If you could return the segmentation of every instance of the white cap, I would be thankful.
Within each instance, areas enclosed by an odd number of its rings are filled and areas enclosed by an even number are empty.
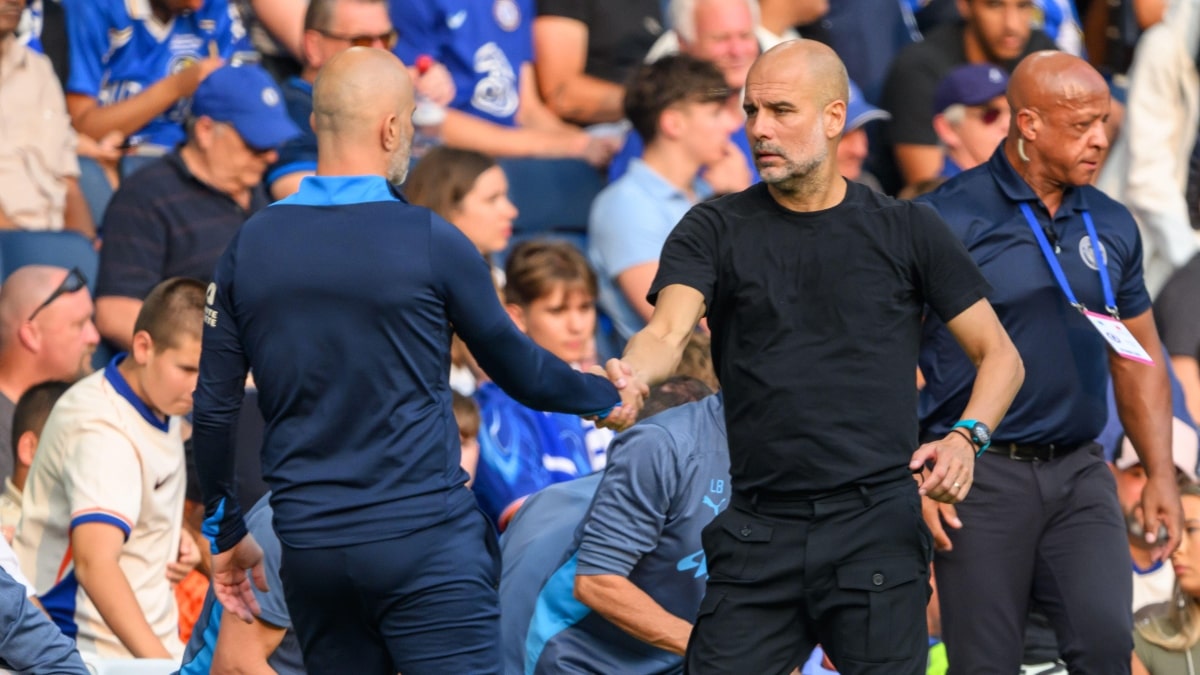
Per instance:
[[[1194,429],[1177,417],[1172,417],[1173,427],[1172,431],[1173,447],[1172,452],[1175,465],[1193,482],[1197,479],[1196,473],[1197,463],[1200,456],[1200,437]],[[1114,463],[1117,469],[1124,470],[1140,464],[1140,459],[1134,449],[1131,440],[1126,436],[1122,440],[1119,454]]]

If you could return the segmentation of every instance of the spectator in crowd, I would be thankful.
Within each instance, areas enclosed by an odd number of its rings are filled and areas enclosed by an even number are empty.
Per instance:
[[[1186,529],[1170,560],[1176,574],[1173,601],[1169,603],[1165,614],[1137,625],[1133,638],[1132,675],[1190,675],[1196,671],[1196,664],[1200,659],[1200,487],[1192,483],[1181,490],[1183,516]]]
[[[12,420],[13,474],[4,480],[4,492],[0,496],[0,521],[5,541],[12,543],[21,512],[22,494],[46,419],[58,398],[66,391],[70,384],[62,381],[50,380],[30,387],[17,402]]]
[[[104,339],[127,350],[143,297],[161,280],[178,275],[208,281],[219,257],[245,219],[269,203],[261,182],[264,170],[277,157],[276,148],[299,133],[287,115],[279,91],[266,72],[256,65],[220,67],[196,91],[187,128],[187,140],[179,149],[150,163],[135,181],[128,181],[117,191],[106,214],[97,288],[96,323]]]
[[[933,126],[934,96],[938,84],[954,67],[965,64],[993,64],[1009,70],[1024,56],[1038,50],[1055,48],[1053,41],[1043,33],[1031,28],[1033,7],[1029,0],[957,0],[962,22],[941,25],[928,32],[924,40],[906,47],[893,61],[882,93],[882,106],[893,115],[889,130],[890,143],[903,186],[939,176],[944,155]]]
[[[1057,635],[1060,652],[1072,672],[1122,673],[1131,629],[1130,559],[1125,526],[1109,471],[1098,459],[1095,442],[1105,419],[1104,385],[1111,374],[1120,419],[1148,475],[1141,502],[1145,538],[1156,559],[1163,559],[1178,541],[1181,518],[1170,445],[1171,411],[1167,371],[1161,360],[1147,366],[1148,354],[1162,354],[1141,272],[1141,250],[1135,225],[1127,210],[1090,185],[1108,142],[1104,124],[1110,106],[1109,88],[1099,73],[1080,58],[1049,50],[1025,58],[1011,77],[1007,96],[1015,118],[1006,140],[986,164],[947,182],[924,200],[939,210],[994,287],[990,299],[1031,374],[995,435],[971,433],[979,450],[978,495],[953,509],[926,504],[926,522],[938,538],[946,521],[952,550],[938,552],[936,564],[948,661],[964,672],[1017,670],[1029,601],[1044,609]],[[926,318],[920,364],[927,381],[921,400],[922,436],[939,437],[966,416],[961,403],[971,389],[972,365],[948,340],[938,320]],[[1136,342],[1146,354],[1110,350],[1093,321]],[[1161,523],[1168,536],[1157,536]]]
[[[797,27],[814,23],[826,15],[830,8],[830,0],[759,0],[760,22],[755,31],[761,51],[765,51],[780,43],[801,37]]]
[[[5,187],[0,193],[0,229],[73,230],[90,237],[95,237],[95,225],[78,181],[80,169],[76,155],[76,137],[66,110],[63,93],[49,59],[21,44],[15,33],[24,5],[24,0],[0,0],[0,61],[4,66],[0,71],[0,87],[5,93],[0,99],[0,183]]]
[[[317,141],[309,121],[312,113],[312,85],[321,67],[333,56],[353,46],[372,46],[391,50],[396,44],[398,34],[389,19],[387,0],[312,0],[307,6],[301,30],[304,68],[298,76],[289,78],[282,87],[288,113],[301,133],[281,146],[278,158],[268,169],[265,180],[274,199],[281,199],[294,193],[303,177],[314,173],[317,161]],[[439,105],[444,105],[454,98],[454,85],[446,68],[440,64],[432,64],[423,74],[415,67],[408,69],[420,93]]]
[[[805,39],[780,44],[757,60],[747,79],[745,110],[763,184],[693,207],[667,239],[650,296],[656,310],[647,326],[630,340],[622,359],[607,363],[612,375],[631,370],[633,382],[656,383],[667,375],[700,318],[707,315],[725,403],[731,467],[731,504],[705,529],[704,546],[709,577],[686,654],[687,669],[706,672],[788,672],[820,642],[846,673],[924,673],[928,646],[924,620],[931,546],[917,514],[922,493],[947,502],[961,501],[971,489],[975,447],[956,431],[916,448],[915,358],[922,320],[929,322],[930,307],[955,327],[955,336],[979,369],[966,414],[997,424],[1023,379],[1021,361],[985,298],[987,287],[975,264],[932,211],[890,199],[838,175],[835,156],[845,122],[849,86],[845,68],[831,48]],[[911,474],[929,461],[936,463],[917,486]]]
[[[1118,499],[1127,529],[1130,552],[1133,562],[1133,601],[1131,606],[1134,613],[1147,606],[1170,601],[1175,579],[1171,565],[1164,560],[1156,560],[1146,542],[1142,515],[1141,498],[1148,476],[1129,438],[1121,433],[1109,465],[1116,482]],[[1200,440],[1194,427],[1177,417],[1172,417],[1172,462],[1182,483],[1195,483]],[[1117,413],[1113,404],[1109,414]]]
[[[1193,421],[1200,419],[1200,312],[1196,312],[1196,300],[1200,295],[1200,254],[1197,254],[1185,265],[1173,274],[1162,289],[1154,303],[1154,314],[1157,327],[1183,391],[1183,398]]]
[[[91,671],[83,663],[71,640],[58,629],[26,594],[26,587],[5,571],[0,570],[0,669],[29,673],[42,672],[69,675],[90,675]]]
[[[527,407],[493,383],[483,383],[474,395],[480,409],[479,460],[472,489],[483,512],[502,530],[526,497],[548,485],[576,478],[603,468],[612,433],[576,416],[560,413],[546,413]],[[511,319],[535,343],[566,363],[578,364],[588,357],[596,327],[596,277],[581,253],[568,242],[555,240],[534,240],[517,245],[506,260],[504,297]]]
[[[13,271],[0,287],[0,474],[6,478],[13,474],[12,421],[16,403],[29,387],[47,380],[73,381],[90,372],[92,356],[99,341],[99,336],[92,322],[93,303],[84,278],[80,270],[30,265]]]
[[[644,299],[658,268],[658,257],[667,236],[691,206],[711,196],[711,189],[697,174],[702,166],[719,161],[726,154],[728,134],[740,124],[726,109],[730,93],[721,72],[712,63],[683,54],[668,56],[640,67],[630,82],[624,101],[625,113],[645,145],[641,158],[632,159],[628,171],[601,191],[591,206],[588,235],[588,254],[600,279],[600,304],[623,342],[644,326],[654,308]]]
[[[205,288],[196,280],[174,278],[157,285],[147,297],[135,323],[132,352],[116,356],[104,369],[81,381],[60,398],[47,420],[26,485],[15,548],[24,570],[30,573],[43,605],[65,634],[75,639],[82,651],[106,658],[179,658],[184,650],[178,635],[178,613],[167,570],[186,548],[191,554],[190,567],[200,560],[194,545],[183,545],[182,521],[185,477],[181,416],[190,411],[198,369]]]
[[[1200,154],[1197,131],[1200,120],[1200,74],[1196,68],[1200,49],[1200,1],[1182,0],[1170,3],[1169,19],[1149,28],[1140,39],[1129,75],[1129,88],[1125,127],[1113,146],[1096,185],[1130,209],[1141,228],[1144,251],[1146,283],[1152,294],[1156,294],[1175,269],[1182,267],[1198,252],[1195,228],[1200,227],[1200,174],[1196,169]]]
[[[473,486],[479,458],[479,435],[481,423],[480,413],[478,405],[473,398],[461,394],[457,392],[452,392],[452,406],[459,435],[461,454],[460,464],[469,477],[466,483],[467,487]]]
[[[297,63],[304,63],[303,40],[305,13],[311,4],[310,0],[247,0],[259,23],[266,31],[272,40],[282,47]]]
[[[280,538],[282,579],[290,613],[310,672],[498,672],[498,562],[493,533],[465,484],[446,373],[451,325],[497,382],[531,405],[626,422],[639,408],[646,390],[623,376],[609,380],[576,372],[525,337],[504,314],[483,260],[464,235],[429,210],[407,204],[395,190],[407,172],[415,102],[411,81],[397,57],[376,48],[352,48],[330,59],[314,82],[314,125],[319,145],[318,174],[304,180],[298,193],[267,208],[244,224],[218,265],[210,291],[195,415],[195,452],[213,547],[214,592],[226,610],[249,622],[258,606],[249,589],[251,579],[266,591],[260,549],[238,509],[233,449],[229,443],[248,370],[254,371],[267,430],[262,445],[263,473],[272,489],[273,527]],[[279,246],[280,231],[287,231],[292,246]]]
[[[508,181],[504,170],[491,158],[476,152],[442,146],[430,151],[414,168],[404,186],[405,195],[412,204],[428,208],[457,227],[489,261],[507,248],[513,233],[513,223],[519,212],[509,199]]]
[[[65,10],[58,0],[25,0],[24,7],[16,32],[18,41],[38,53],[46,55],[51,61],[60,86],[65,86],[69,72],[69,50],[66,25]]]
[[[534,0],[432,0],[425,2],[390,0],[392,22],[403,27],[395,52],[406,63],[414,63],[418,57],[425,54],[446,65],[454,79],[455,95],[442,126],[443,141],[451,146],[474,150],[495,157],[566,157],[583,159],[597,168],[607,165],[618,144],[611,138],[592,135],[559,119],[539,98],[533,66],[532,22],[535,14]]]
[[[724,156],[718,161],[709,163],[704,170],[704,179],[716,194],[740,191],[758,179],[746,133],[740,123],[746,118],[742,109],[742,93],[750,66],[759,53],[755,32],[758,21],[758,4],[753,0],[671,0],[669,13],[674,28],[655,45],[647,59],[651,61],[678,52],[711,62],[724,74],[729,94],[726,104],[729,113],[739,124],[730,135]],[[634,131],[628,135],[623,146],[609,168],[609,181],[614,181],[624,174],[633,158],[642,156],[644,149],[643,139]]]
[[[1033,27],[1042,31],[1056,44],[1057,48],[1066,53],[1085,58],[1082,23],[1075,0],[1033,0],[1036,9]]]
[[[66,91],[67,108],[77,130],[97,140],[116,130],[126,137],[132,153],[152,156],[167,153],[185,138],[184,124],[189,99],[203,80],[220,66],[255,58],[238,15],[227,0],[172,0],[127,2],[123,0],[65,0],[70,48],[70,71]]]
[[[1007,134],[1011,117],[1009,105],[1005,96],[1009,78],[1001,67],[987,64],[969,64],[954,68],[939,84],[934,94],[934,108],[933,127],[945,154],[939,178],[949,178],[987,161]]]
[[[280,543],[272,528],[273,513],[268,492],[249,510],[246,517],[248,531],[263,549],[263,568],[267,584],[265,589],[251,588],[260,611],[252,621],[246,622],[224,612],[212,589],[208,591],[199,620],[186,647],[178,675],[207,675],[211,673],[237,673],[270,672],[282,675],[303,675],[305,671],[301,649],[285,600],[283,583],[280,578],[281,554]]]
[[[645,622],[689,622],[702,595],[705,572],[698,528],[714,516],[713,507],[699,499],[709,490],[721,490],[728,499],[728,456],[719,399],[698,379],[678,374],[652,389],[632,434],[622,434],[613,447],[621,449],[605,472],[550,486],[529,497],[501,539],[503,569],[500,589],[502,613],[502,648],[505,673],[611,672],[631,675],[678,672],[682,661],[662,644],[652,646],[625,632],[627,623],[610,621],[574,596],[585,528],[599,526],[607,533],[620,528],[620,537],[639,549],[624,548],[604,556],[610,542],[592,536],[593,558],[621,568],[622,572],[602,580],[641,597],[616,611],[642,610],[633,627],[642,636]],[[621,517],[636,513],[637,520],[601,522],[601,518]],[[639,469],[653,470],[641,476],[631,472]]]
[[[538,89],[548,108],[564,120],[581,125],[616,122],[623,118],[624,83],[663,31],[662,3],[658,0],[623,0],[619,4],[607,0],[538,0],[532,29]]]
[[[890,114],[870,104],[863,96],[862,92],[852,79],[849,83],[849,99],[847,103],[847,119],[844,132],[837,150],[837,163],[839,173],[845,178],[868,186],[881,193],[882,188],[877,179],[864,169],[864,163],[868,158],[870,147],[867,124],[874,121],[891,119]]]

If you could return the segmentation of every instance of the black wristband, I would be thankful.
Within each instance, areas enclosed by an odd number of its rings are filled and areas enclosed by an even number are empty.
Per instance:
[[[978,446],[972,437],[961,427],[956,427],[951,429],[952,432],[957,432],[969,441],[972,446],[978,448]]]

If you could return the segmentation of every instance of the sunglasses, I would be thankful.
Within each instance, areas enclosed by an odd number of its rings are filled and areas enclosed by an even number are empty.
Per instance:
[[[980,113],[980,120],[985,125],[991,125],[997,122],[1002,112],[1001,108],[989,105],[989,106],[983,108]]]
[[[355,47],[373,47],[378,43],[383,45],[388,50],[393,49],[397,43],[399,35],[397,31],[393,29],[381,34],[367,35],[354,35],[352,36],[342,35],[319,29],[314,29],[320,34],[328,38],[346,42]]]
[[[40,311],[49,305],[55,300],[64,294],[73,293],[87,287],[87,279],[78,267],[73,267],[63,281],[51,294],[44,302],[39,305],[29,317],[30,322],[34,319]]]

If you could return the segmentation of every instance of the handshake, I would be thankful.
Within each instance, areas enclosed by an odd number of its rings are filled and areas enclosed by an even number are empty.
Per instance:
[[[588,418],[602,427],[620,431],[632,426],[637,420],[645,399],[649,392],[649,387],[634,371],[628,364],[616,358],[611,358],[604,368],[595,365],[588,371],[593,374],[608,378],[617,389],[622,402],[608,411]]]

